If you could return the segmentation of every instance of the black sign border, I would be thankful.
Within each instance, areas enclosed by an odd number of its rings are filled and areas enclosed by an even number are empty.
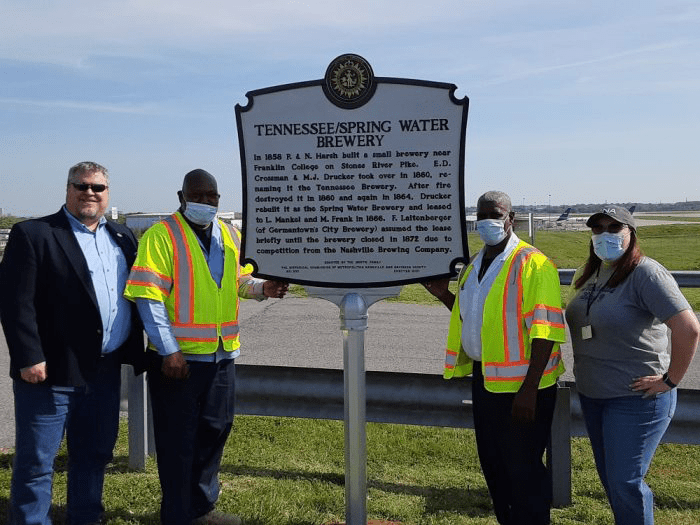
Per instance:
[[[457,257],[452,260],[449,272],[432,275],[386,281],[352,283],[330,282],[300,279],[296,279],[292,276],[284,276],[259,273],[254,259],[245,259],[246,243],[246,231],[248,227],[248,183],[245,148],[241,114],[252,110],[255,96],[278,92],[316,86],[324,90],[325,79],[279,85],[246,92],[247,103],[244,107],[237,103],[235,108],[241,165],[243,218],[242,239],[240,258],[241,264],[250,264],[254,266],[253,276],[265,279],[269,279],[310,286],[340,288],[368,288],[397,286],[423,282],[433,279],[452,277],[457,275],[457,264],[468,262],[469,254],[467,237],[465,229],[466,221],[464,177],[466,142],[466,130],[469,107],[469,98],[465,96],[459,99],[454,96],[458,88],[455,84],[431,81],[390,77],[374,77],[375,87],[382,83],[388,84],[411,85],[447,89],[451,101],[455,104],[464,106],[460,125],[459,182],[459,192],[458,196],[460,212],[459,223],[462,242],[462,250],[466,257]]]

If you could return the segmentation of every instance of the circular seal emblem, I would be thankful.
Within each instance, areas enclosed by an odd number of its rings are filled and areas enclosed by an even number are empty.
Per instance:
[[[375,78],[370,64],[361,56],[353,54],[345,54],[334,59],[328,67],[324,79],[323,87],[326,97],[336,106],[347,109],[355,109],[365,104],[370,100],[376,89]]]

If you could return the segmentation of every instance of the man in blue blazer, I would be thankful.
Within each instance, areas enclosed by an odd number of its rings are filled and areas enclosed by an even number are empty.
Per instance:
[[[68,450],[67,524],[76,525],[98,523],[103,515],[102,490],[106,465],[110,462],[118,431],[121,362],[133,364],[137,373],[141,372],[144,352],[142,327],[134,307],[121,296],[137,249],[137,242],[132,232],[122,225],[107,221],[103,216],[109,202],[109,175],[106,168],[91,162],[82,162],[69,169],[65,206],[55,214],[18,223],[12,228],[0,268],[0,317],[10,353],[10,372],[13,382],[15,404],[16,444],[10,500],[10,524],[50,524],[53,463],[65,431]]]

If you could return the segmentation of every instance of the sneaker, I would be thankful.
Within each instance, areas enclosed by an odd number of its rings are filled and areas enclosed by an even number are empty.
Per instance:
[[[206,514],[192,521],[192,525],[242,525],[242,520],[237,516],[229,514],[216,510],[212,510]]]

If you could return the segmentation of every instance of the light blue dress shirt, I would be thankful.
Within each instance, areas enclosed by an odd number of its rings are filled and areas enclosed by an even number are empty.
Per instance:
[[[136,298],[136,304],[150,342],[155,346],[161,356],[170,355],[180,350],[178,342],[173,334],[167,310],[163,302],[142,298]],[[213,279],[220,288],[224,270],[224,248],[220,224],[216,219],[212,225],[212,232],[209,251],[206,249],[201,240],[197,237]],[[183,354],[188,361],[200,361],[211,362],[238,357],[240,353],[239,349],[232,352],[225,351],[220,340],[217,352],[213,354]],[[251,279],[243,286],[239,287],[239,296],[248,298],[265,299],[261,288],[265,280]]]
[[[127,262],[123,253],[106,228],[106,219],[102,216],[94,233],[72,215],[64,206],[63,209],[68,219],[73,232],[87,263],[96,296],[101,317],[103,330],[102,353],[106,354],[117,350],[128,338],[131,328],[131,306],[128,300],[123,297],[123,293],[129,273]]]

